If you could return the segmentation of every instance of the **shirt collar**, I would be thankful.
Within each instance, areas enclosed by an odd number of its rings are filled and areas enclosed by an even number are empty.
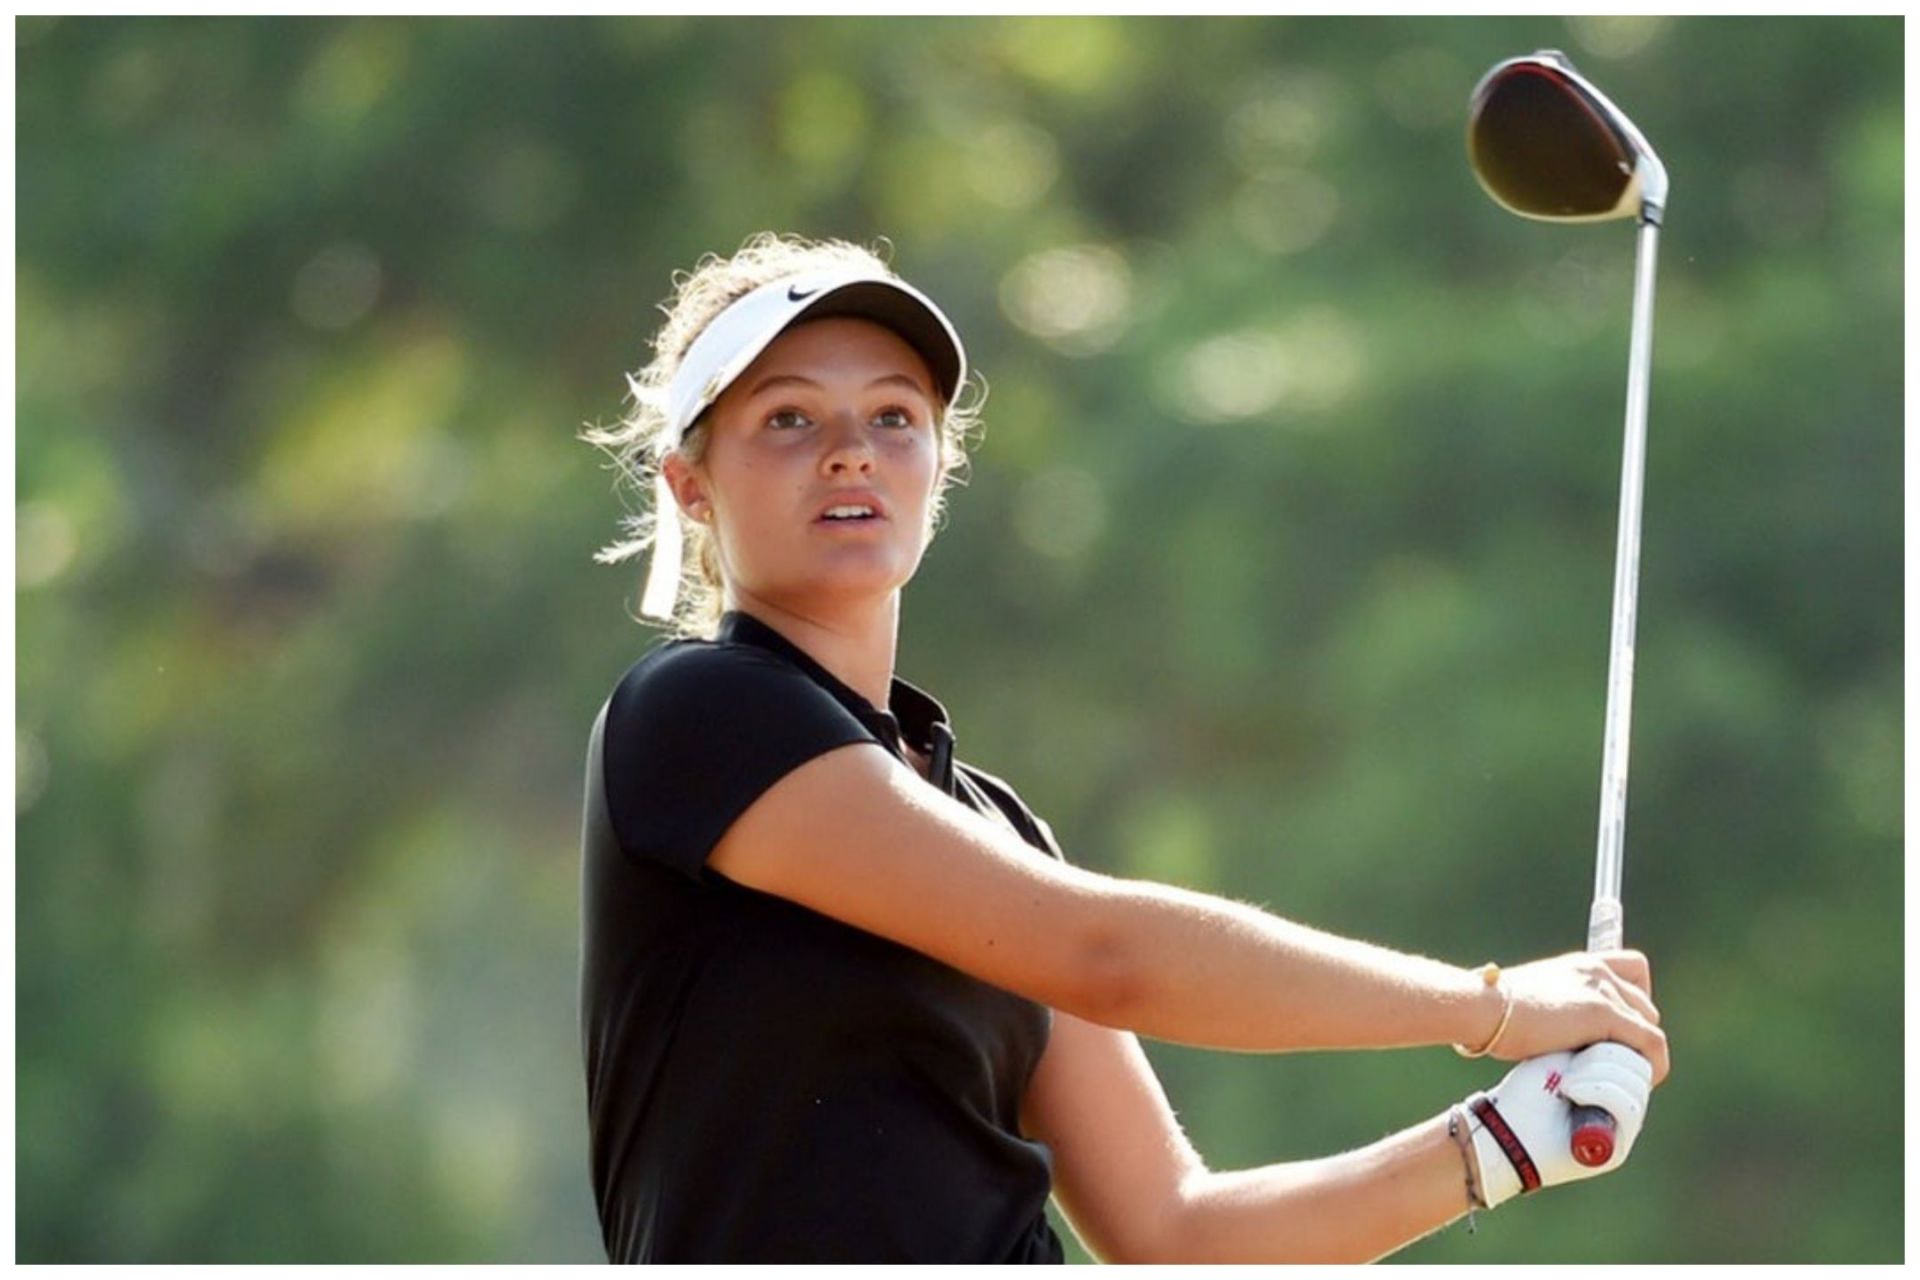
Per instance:
[[[933,752],[937,730],[950,748],[954,737],[946,709],[931,695],[895,675],[891,681],[888,710],[879,709],[858,692],[846,685],[797,645],[768,624],[744,612],[732,609],[723,615],[715,639],[721,643],[747,644],[771,651],[791,661],[824,688],[898,753],[903,740],[924,754]]]

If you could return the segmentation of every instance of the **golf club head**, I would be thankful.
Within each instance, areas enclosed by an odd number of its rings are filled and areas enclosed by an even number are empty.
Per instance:
[[[1551,221],[1592,221],[1633,217],[1658,224],[1667,195],[1667,175],[1657,155],[1625,114],[1575,71],[1570,61],[1557,50],[1543,50],[1498,64],[1476,85],[1469,108],[1468,151],[1475,176],[1496,202],[1520,216]]]

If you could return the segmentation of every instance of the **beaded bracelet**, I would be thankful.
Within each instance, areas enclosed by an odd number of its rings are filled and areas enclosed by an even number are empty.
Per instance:
[[[1469,1234],[1478,1233],[1474,1215],[1476,1208],[1486,1209],[1490,1208],[1480,1191],[1476,1182],[1471,1148],[1470,1123],[1466,1121],[1463,1107],[1456,1103],[1448,1111],[1448,1133],[1460,1149],[1462,1155],[1468,1199],[1467,1217]]]

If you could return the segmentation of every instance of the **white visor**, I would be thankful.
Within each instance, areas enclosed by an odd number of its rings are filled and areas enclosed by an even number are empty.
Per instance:
[[[735,301],[711,321],[690,346],[667,391],[668,422],[662,455],[678,447],[694,422],[778,335],[800,320],[846,315],[868,319],[894,330],[920,353],[935,379],[943,408],[951,404],[966,376],[965,352],[953,326],[930,299],[899,279],[865,270],[847,270],[786,278],[758,288]],[[650,566],[641,604],[642,613],[661,620],[672,617],[681,575],[682,543],[677,504],[662,472],[656,476],[654,498],[655,527]]]

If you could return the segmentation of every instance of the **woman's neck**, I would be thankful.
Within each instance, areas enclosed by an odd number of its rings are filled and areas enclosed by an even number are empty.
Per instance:
[[[861,606],[829,610],[810,606],[803,609],[788,608],[756,596],[729,594],[726,607],[746,613],[775,630],[805,652],[841,682],[867,699],[878,710],[888,709],[896,654],[900,592],[892,591],[881,601],[865,602]]]

